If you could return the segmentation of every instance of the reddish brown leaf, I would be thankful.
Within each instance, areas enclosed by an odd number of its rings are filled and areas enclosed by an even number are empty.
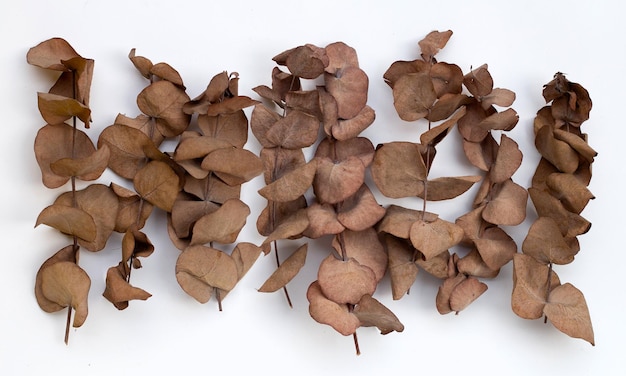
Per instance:
[[[241,110],[226,114],[222,114],[214,116],[202,115],[198,115],[198,125],[204,135],[214,137],[220,140],[227,141],[233,146],[241,148],[246,144],[248,137],[248,120],[245,113]]]
[[[446,45],[453,33],[451,30],[449,30],[442,32],[436,31],[432,31],[424,38],[418,43],[421,50],[422,57],[426,62],[430,62],[437,53],[441,49]]]
[[[366,105],[369,81],[368,77],[364,71],[355,66],[348,66],[332,74],[328,73],[324,73],[324,79],[326,90],[334,97],[337,102],[338,116],[342,119],[350,119],[358,115]]]
[[[121,310],[127,308],[130,300],[146,300],[152,296],[151,294],[142,289],[132,286],[125,278],[125,276],[120,269],[125,267],[121,264],[116,267],[112,267],[108,269],[106,279],[106,288],[102,295],[119,309]]]
[[[338,220],[336,211],[331,204],[324,204],[314,203],[306,209],[307,213],[309,224],[303,234],[308,237],[314,239],[319,238],[325,235],[338,234],[345,230],[345,226]]]
[[[384,217],[378,225],[378,231],[388,233],[400,238],[409,239],[411,228],[415,222],[422,219],[428,222],[434,221],[438,218],[437,214],[410,209],[391,204],[388,208]]]
[[[543,314],[549,287],[551,291],[560,284],[559,278],[554,272],[549,270],[548,266],[540,263],[530,256],[523,254],[516,254],[513,259],[513,288],[511,304],[513,312],[519,316],[526,319],[539,319]],[[550,283],[548,278],[550,275]]]
[[[417,144],[406,142],[392,142],[380,145],[377,149],[371,168],[372,177],[376,185],[385,196],[393,198],[398,198],[416,196],[423,192],[424,186],[423,181],[426,180],[427,170],[419,150]]]
[[[494,163],[491,169],[490,176],[492,183],[501,183],[512,177],[522,163],[522,153],[519,149],[518,144],[510,138],[503,134],[501,138],[500,144],[497,150],[497,155]]]
[[[77,117],[84,123],[86,128],[89,128],[89,124],[91,113],[90,109],[88,107],[77,100],[60,95],[47,93],[38,93],[38,105],[41,115],[48,124],[60,124],[73,117]]]
[[[438,201],[452,199],[464,193],[473,186],[473,184],[481,180],[481,176],[461,176],[457,177],[444,177],[426,181],[427,187],[416,196],[430,201]]]
[[[86,241],[91,241],[95,240],[97,232],[96,225],[92,216],[83,210],[69,206],[58,204],[54,204],[45,208],[39,215],[36,222],[35,227],[41,224],[45,224],[58,230],[65,234],[77,237]]]
[[[357,137],[359,134],[373,123],[375,119],[375,112],[370,106],[365,105],[357,115],[349,119],[339,119],[337,124],[333,126],[331,132],[333,137],[338,140],[348,140]]]
[[[73,322],[73,327],[81,327],[88,315],[88,295],[91,282],[89,277],[86,272],[75,263],[67,261],[60,261],[47,266],[40,270],[41,292],[44,297],[49,301],[54,303],[61,307],[66,307],[71,306],[75,312]]]
[[[480,98],[486,96],[492,92],[493,88],[493,80],[488,70],[487,64],[484,64],[479,67],[466,74],[463,82],[466,87],[474,97]]]
[[[487,285],[481,282],[477,279],[473,277],[469,277],[465,279],[454,288],[450,295],[450,307],[452,311],[459,312],[464,309],[487,290]]]
[[[546,180],[547,185],[555,196],[559,198],[565,208],[573,213],[580,214],[590,200],[596,198],[587,188],[585,184],[573,174],[559,173],[553,173],[548,176]]]
[[[56,161],[50,164],[50,169],[56,174],[60,176],[70,177],[74,176],[85,181],[90,181],[98,179],[107,167],[110,154],[108,147],[104,144],[103,147],[94,152],[93,154],[85,158],[64,158]]]
[[[156,81],[144,89],[137,97],[137,104],[140,110],[145,114],[156,119],[157,129],[166,137],[173,137],[178,135],[187,129],[191,117],[182,111],[183,105],[189,100],[189,96],[179,87],[168,81]]]
[[[374,272],[377,283],[383,278],[387,268],[387,255],[383,247],[378,238],[376,231],[372,227],[361,231],[355,231],[347,230],[338,234],[333,238],[332,245],[338,255],[341,255],[345,258],[353,258],[360,264],[368,267]]]
[[[203,169],[214,172],[225,182],[230,185],[239,185],[252,179],[260,174],[263,170],[262,162],[255,154],[245,149],[232,147],[213,151],[204,158],[201,165]]]
[[[259,194],[268,200],[282,202],[295,200],[296,199],[304,194],[312,184],[317,170],[316,159],[298,168],[293,170],[259,190]]]
[[[377,284],[375,275],[371,268],[361,264],[355,258],[348,258],[345,262],[336,258],[331,254],[324,259],[321,263],[318,272],[318,283],[324,295],[329,299],[339,304],[357,304],[363,295],[368,294],[370,295],[374,293]]]
[[[258,290],[260,292],[274,292],[286,286],[297,274],[304,265],[307,253],[308,245],[306,244],[301,246],[284,261],[281,264],[263,284]]]
[[[46,69],[65,71],[69,69],[61,62],[80,56],[68,42],[61,38],[52,38],[38,44],[37,46],[30,48],[27,54],[27,63]]]
[[[491,194],[494,196],[487,204],[483,212],[483,219],[491,223],[499,225],[512,226],[520,224],[526,218],[526,209],[528,194],[525,189],[509,179],[501,184],[492,188]]]
[[[133,179],[136,174],[148,161],[147,155],[151,155],[160,152],[150,138],[140,130],[122,125],[113,125],[106,128],[102,131],[98,140],[98,146],[100,149],[103,145],[107,145],[111,153],[109,160],[109,166],[114,172],[123,177],[129,179]]]
[[[316,197],[323,203],[327,203],[332,204],[340,202],[351,196],[360,188],[364,181],[365,167],[359,157],[350,157],[337,163],[328,158],[317,158],[317,171],[313,183],[313,187]]]
[[[405,295],[413,284],[417,276],[419,270],[414,261],[414,255],[415,251],[411,244],[406,241],[390,235],[385,235],[383,239],[388,255],[388,270],[390,275],[393,300],[398,300]]]
[[[338,209],[337,218],[342,225],[351,230],[358,231],[364,230],[373,226],[385,215],[386,209],[378,204],[374,196],[365,183],[361,188],[352,196],[345,200]]]
[[[394,314],[377,300],[370,295],[364,295],[354,309],[353,313],[359,320],[361,326],[366,327],[374,326],[378,328],[383,335],[393,331],[400,332],[404,331],[404,326]]]
[[[413,246],[421,252],[427,260],[443,252],[445,252],[451,247],[460,243],[463,238],[464,233],[461,227],[453,223],[438,218],[429,222],[425,220],[419,219],[411,226],[410,237]]]
[[[206,244],[210,242],[215,242],[223,244],[229,244],[234,242],[245,224],[247,217],[250,213],[249,207],[239,199],[230,199],[223,204],[219,209],[204,216],[197,221],[193,227],[191,245]]]
[[[536,260],[545,264],[555,263],[561,265],[571,263],[579,250],[575,248],[571,248],[562,235],[558,226],[554,219],[547,217],[539,217],[531,226],[525,239],[522,245],[523,252]]]
[[[327,298],[322,291],[318,281],[314,281],[307,290],[307,299],[310,303],[309,308],[309,312],[312,318],[319,323],[328,325],[344,336],[353,335],[360,325],[360,321],[354,314],[350,312],[346,304],[339,304]]]
[[[595,346],[594,335],[589,312],[583,293],[568,282],[558,287],[551,291],[544,309],[546,316],[554,325],[558,329],[571,337],[580,338]]]
[[[172,170],[170,166],[163,162],[157,161],[151,161],[137,172],[133,181],[135,189],[141,196],[144,199],[156,206],[166,211],[171,212],[174,202],[179,191],[179,179],[177,174]]]
[[[426,72],[422,73],[414,73],[402,75],[394,84],[393,89],[394,106],[401,119],[407,121],[415,121],[424,118],[428,115],[430,109],[437,98],[430,75]]]
[[[263,250],[263,248],[257,246],[251,243],[244,242],[237,244],[231,255],[232,258],[235,262],[237,269],[238,280],[241,280],[249,270],[260,255]]]

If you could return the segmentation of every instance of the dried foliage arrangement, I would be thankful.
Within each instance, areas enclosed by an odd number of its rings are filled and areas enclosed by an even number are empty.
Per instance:
[[[590,315],[583,293],[570,283],[562,284],[552,265],[570,264],[580,249],[577,236],[584,234],[590,229],[591,223],[579,215],[594,196],[588,189],[591,177],[591,166],[597,153],[587,142],[587,135],[581,131],[581,124],[589,118],[592,102],[586,89],[579,84],[568,81],[562,73],[556,73],[553,80],[544,86],[543,95],[548,105],[538,111],[534,121],[535,144],[542,157],[532,179],[532,185],[528,190],[538,216],[531,226],[522,246],[522,253],[516,254],[514,258],[512,309],[519,316],[526,319],[538,319],[543,316],[558,329],[569,336],[582,339],[594,345],[594,335]]]
[[[260,192],[268,201],[268,206],[257,221],[260,232],[267,236],[266,243],[303,236],[310,238],[332,236],[332,249],[319,266],[318,279],[309,286],[307,293],[310,314],[317,322],[329,325],[344,336],[352,335],[358,355],[359,348],[356,332],[360,326],[376,326],[383,334],[403,330],[403,326],[394,314],[372,296],[387,267],[387,256],[373,227],[383,216],[385,212],[365,183],[365,172],[374,157],[374,145],[367,139],[358,135],[375,120],[374,110],[367,105],[368,77],[359,66],[356,50],[342,42],[335,42],[323,48],[308,44],[284,51],[273,58],[277,65],[288,68],[288,73],[275,66],[272,75],[272,87],[260,86],[255,89],[273,108],[261,104],[255,107],[251,121],[252,130],[263,146],[262,154],[265,168],[266,186]],[[305,245],[301,247],[281,265],[265,284],[272,283],[272,292],[283,287],[297,272],[304,262]],[[320,127],[323,138],[317,146],[313,158],[307,162],[301,149],[312,145],[317,141]],[[317,80],[324,82],[309,90],[303,89],[301,79]],[[308,205],[304,196],[311,186],[315,198]]]
[[[38,131],[34,145],[35,155],[41,170],[43,184],[50,189],[58,188],[70,182],[71,190],[60,194],[52,205],[48,206],[39,214],[35,226],[45,224],[69,236],[72,240],[71,244],[58,251],[42,264],[36,275],[35,294],[39,306],[46,312],[56,312],[67,308],[67,318],[64,342],[68,343],[70,325],[81,327],[88,315],[88,295],[91,283],[89,276],[79,265],[80,248],[95,252],[103,249],[113,228],[111,219],[115,219],[117,200],[107,186],[93,184],[82,190],[77,190],[77,180],[90,181],[97,180],[106,168],[110,153],[108,147],[97,150],[87,134],[78,128],[78,119],[88,128],[91,120],[91,111],[88,106],[94,65],[94,61],[79,55],[68,42],[60,38],[51,38],[30,49],[27,54],[27,63],[46,69],[62,72],[48,93],[38,93],[38,108],[46,124]],[[111,206],[103,208],[93,204],[102,199]]]
[[[500,268],[510,261],[517,250],[516,242],[499,226],[520,224],[525,218],[527,191],[512,181],[511,177],[521,164],[522,155],[515,141],[503,134],[498,143],[493,131],[509,131],[518,123],[517,113],[511,108],[498,112],[495,107],[510,107],[516,96],[511,90],[493,87],[493,80],[485,64],[464,75],[457,65],[436,61],[435,56],[447,43],[453,31],[433,31],[420,41],[421,59],[394,62],[384,74],[384,78],[393,91],[394,105],[400,118],[412,122],[424,119],[428,122],[428,130],[421,134],[419,143],[400,141],[378,145],[372,166],[372,178],[382,193],[390,198],[419,197],[423,201],[422,211],[391,205],[377,228],[383,239],[389,256],[389,269],[394,300],[405,296],[413,284],[420,268],[443,281],[436,296],[436,308],[442,314],[461,311],[487,290],[487,285],[477,278],[492,278],[498,275]],[[429,173],[436,155],[436,147],[456,125],[463,139],[463,149],[469,161],[485,174],[481,175],[430,178]],[[453,199],[483,180],[473,204],[473,210],[452,222],[440,218],[437,214],[426,211],[427,202]],[[463,245],[470,249],[462,258],[457,252],[451,255],[449,249],[458,245]]]

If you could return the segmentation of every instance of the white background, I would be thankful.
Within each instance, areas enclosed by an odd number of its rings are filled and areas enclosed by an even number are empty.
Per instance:
[[[362,373],[556,375],[626,375],[623,340],[625,303],[622,260],[624,156],[623,92],[626,51],[623,2],[616,1],[324,1],[299,2],[257,1],[47,1],[21,0],[0,4],[0,101],[4,120],[2,126],[2,261],[0,265],[0,375],[51,374],[75,375],[195,373],[358,374]],[[594,102],[590,120],[583,125],[592,146],[599,151],[590,188],[597,198],[581,213],[594,224],[589,233],[580,237],[581,251],[572,264],[555,268],[563,281],[571,282],[585,293],[594,325],[596,346],[566,336],[547,323],[519,319],[510,309],[511,267],[507,265],[496,280],[486,281],[490,290],[460,315],[440,316],[433,305],[438,283],[423,272],[407,297],[393,302],[386,278],[375,295],[395,312],[405,326],[405,332],[380,336],[374,328],[358,330],[362,356],[355,356],[351,337],[344,337],[309,318],[305,293],[316,272],[319,260],[328,253],[329,238],[310,243],[308,263],[289,287],[295,307],[290,311],[282,294],[262,294],[255,291],[274,269],[273,257],[261,258],[224,302],[224,311],[219,313],[214,300],[202,306],[181,291],[173,274],[177,251],[166,236],[163,215],[156,215],[145,229],[158,249],[133,276],[132,283],[154,294],[147,302],[132,302],[129,309],[119,312],[101,296],[106,269],[119,261],[120,237],[114,235],[105,250],[97,254],[81,253],[81,264],[91,276],[90,313],[84,327],[71,331],[70,346],[63,344],[65,313],[47,314],[38,308],[33,292],[35,273],[43,261],[69,241],[47,226],[33,227],[37,214],[68,186],[50,191],[42,185],[32,146],[37,129],[44,125],[37,109],[36,92],[49,90],[54,76],[26,64],[27,49],[55,35],[67,39],[82,56],[96,59],[91,101],[94,123],[88,134],[94,139],[120,113],[137,116],[135,97],[146,84],[126,58],[131,47],[155,62],[166,61],[181,73],[191,98],[202,92],[212,76],[224,70],[240,72],[240,94],[257,98],[251,87],[269,83],[274,55],[307,42],[320,46],[342,40],[357,50],[362,68],[370,77],[369,105],[377,111],[377,120],[364,134],[375,144],[395,140],[417,140],[425,125],[401,122],[393,109],[391,92],[381,77],[392,61],[418,58],[417,42],[433,29],[455,31],[439,60],[458,64],[465,71],[488,62],[495,84],[515,91],[520,122],[511,133],[526,157],[514,180],[526,188],[539,158],[533,144],[532,119],[543,103],[541,88],[559,70],[588,89]],[[456,134],[441,144],[432,175],[474,174],[463,158]],[[244,186],[243,198],[253,210],[239,240],[261,243],[254,224],[265,201],[255,192],[263,185],[260,176]],[[428,207],[450,221],[469,210],[474,190],[454,200]],[[529,203],[527,221],[510,232],[520,245],[535,214]],[[246,147],[257,153],[260,145],[251,137]],[[420,208],[418,199],[394,203]],[[107,173],[100,182],[121,181]],[[393,201],[377,196],[385,206]]]

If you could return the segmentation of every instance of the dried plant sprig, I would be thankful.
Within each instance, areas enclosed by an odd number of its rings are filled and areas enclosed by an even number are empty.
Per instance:
[[[298,148],[287,169],[279,175],[271,175],[275,170],[269,169],[268,185],[259,192],[271,202],[293,202],[284,206],[291,211],[268,236],[266,242],[303,235],[312,238],[333,235],[333,249],[320,265],[317,280],[310,285],[307,294],[310,315],[318,322],[329,325],[341,334],[353,336],[357,354],[360,353],[356,332],[360,326],[377,326],[383,334],[403,330],[403,326],[394,314],[372,297],[376,288],[386,269],[387,257],[373,227],[381,219],[385,211],[377,202],[365,183],[365,171],[372,161],[375,149],[368,139],[358,135],[375,120],[374,111],[366,104],[369,79],[359,66],[356,51],[341,41],[322,48],[309,44],[285,51],[273,58],[279,65],[286,66],[290,73],[274,70],[272,87],[258,87],[257,92],[283,109],[284,116],[274,114],[258,106],[259,125],[255,134],[266,148],[287,148],[282,140],[287,140]],[[316,142],[319,127],[323,130],[325,138],[318,144],[312,161],[304,161],[301,149]],[[323,78],[324,84],[310,90],[301,89],[300,79],[314,79]],[[312,185],[315,201],[305,208],[303,196]],[[293,136],[272,139],[273,135],[289,135]]]
[[[89,100],[94,61],[80,56],[68,42],[60,38],[51,38],[28,50],[27,57],[28,63],[42,68],[62,72],[48,93],[38,93],[39,111],[47,124],[39,130],[35,139],[34,151],[41,170],[43,184],[49,188],[58,188],[70,181],[71,190],[60,195],[54,203],[43,210],[37,218],[36,225],[46,224],[72,237],[72,244],[61,249],[43,263],[37,273],[35,287],[35,296],[40,307],[47,312],[55,312],[67,308],[65,343],[69,343],[69,326],[80,327],[85,322],[88,312],[88,294],[91,282],[89,276],[78,264],[80,247],[96,252],[103,249],[110,233],[109,225],[117,210],[117,200],[107,195],[108,189],[101,185],[93,185],[79,191],[76,186],[76,180],[95,181],[103,172],[109,157],[108,147],[97,151],[86,133],[78,129],[77,119],[81,120],[87,129],[91,120]],[[109,208],[101,211],[93,205],[91,200],[106,197]],[[71,316],[75,310],[73,322]]]
[[[519,316],[526,319],[537,319],[543,316],[562,332],[572,337],[580,338],[595,346],[594,334],[588,307],[582,292],[569,283],[562,284],[552,266],[570,264],[580,249],[577,237],[587,232],[592,224],[579,215],[594,196],[588,189],[591,177],[591,165],[598,153],[587,143],[587,135],[581,132],[581,124],[589,118],[592,102],[586,89],[577,83],[571,82],[561,73],[556,73],[553,80],[544,86],[543,95],[547,105],[538,111],[534,121],[535,144],[542,157],[533,177],[529,192],[538,217],[531,226],[522,246],[522,253],[515,254],[511,308]]]
[[[511,177],[521,163],[522,154],[514,141],[503,134],[499,145],[491,134],[495,130],[511,130],[519,120],[513,108],[499,113],[494,106],[509,107],[516,95],[508,89],[493,88],[493,81],[485,64],[465,75],[457,65],[436,61],[435,54],[445,47],[453,31],[433,31],[420,41],[421,59],[394,62],[384,74],[384,79],[393,91],[394,105],[401,119],[412,122],[424,119],[428,121],[428,130],[421,134],[419,143],[399,141],[378,145],[372,168],[372,177],[383,194],[391,198],[422,197],[422,211],[391,206],[378,226],[389,254],[389,265],[394,299],[399,299],[407,293],[421,268],[444,281],[437,294],[436,305],[440,313],[458,312],[466,307],[486,290],[487,286],[476,278],[494,278],[502,266],[511,260],[517,248],[513,240],[497,225],[517,225],[524,219],[527,194],[523,188],[512,182]],[[430,178],[429,173],[436,154],[436,147],[457,124],[463,139],[464,151],[471,163],[486,172],[484,178],[479,175]],[[474,203],[474,210],[452,223],[426,211],[427,202],[452,199],[462,194],[482,179],[482,184]],[[456,253],[450,258],[450,248],[464,244],[473,249],[462,259]],[[465,88],[470,94],[462,93]]]
[[[260,158],[244,148],[248,135],[248,120],[243,109],[259,102],[238,94],[238,74],[224,71],[214,76],[204,92],[196,98],[185,103],[183,109],[187,115],[197,114],[197,130],[187,130],[182,133],[180,141],[173,154],[173,160],[184,168],[184,185],[175,200],[168,216],[168,231],[173,242],[182,251],[176,263],[176,278],[183,290],[202,304],[215,295],[221,312],[223,299],[243,277],[264,249],[250,243],[239,243],[230,254],[217,248],[216,244],[230,244],[235,242],[251,210],[240,198],[241,185],[262,173],[262,163]]]

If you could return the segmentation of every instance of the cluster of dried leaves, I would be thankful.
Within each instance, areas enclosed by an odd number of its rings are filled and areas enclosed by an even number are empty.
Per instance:
[[[543,316],[562,332],[572,337],[581,338],[594,345],[594,335],[588,308],[583,293],[570,283],[561,284],[558,276],[553,270],[553,265],[563,265],[571,263],[580,249],[577,236],[586,233],[592,224],[579,214],[594,197],[587,187],[591,178],[591,166],[597,153],[588,145],[587,135],[581,132],[581,124],[589,118],[592,102],[586,89],[579,84],[571,82],[561,73],[557,73],[552,81],[544,86],[543,96],[548,104],[537,112],[534,122],[535,144],[542,157],[533,177],[529,193],[538,215],[522,245],[522,253],[514,256],[512,308],[515,313],[524,319],[537,319]]]
[[[513,103],[515,95],[511,90],[493,87],[493,80],[485,64],[464,75],[457,65],[437,61],[434,56],[446,45],[453,32],[433,31],[420,41],[421,59],[394,62],[383,76],[393,91],[394,105],[401,119],[408,121],[428,120],[428,130],[421,134],[419,143],[400,141],[378,145],[372,166],[372,177],[383,195],[394,198],[419,197],[423,200],[423,210],[414,210],[392,205],[378,226],[389,255],[389,269],[394,299],[399,299],[408,292],[421,268],[443,281],[436,298],[437,309],[442,314],[462,311],[488,288],[476,278],[492,278],[498,275],[500,268],[510,261],[517,250],[515,242],[498,225],[519,225],[525,218],[527,191],[512,181],[511,177],[521,164],[522,155],[515,141],[503,134],[497,142],[492,131],[509,131],[518,123],[518,116],[511,107],[499,113],[494,106],[507,107]],[[430,177],[429,173],[436,154],[436,147],[457,124],[463,139],[463,149],[469,161],[484,172],[484,178],[480,176]],[[474,200],[472,211],[451,223],[426,210],[426,202],[452,199],[464,193],[482,178],[482,183]],[[471,250],[462,257],[455,253],[451,256],[449,249],[461,243]],[[470,93],[464,94],[463,87]]]
[[[288,72],[275,67],[272,74],[272,87],[260,86],[254,90],[275,107],[256,105],[251,120],[251,128],[263,147],[261,154],[264,162],[266,186],[260,192],[268,201],[268,205],[259,218],[257,224],[260,233],[267,236],[265,243],[304,236],[311,238],[332,236],[332,249],[319,266],[318,279],[311,284],[307,292],[310,315],[318,322],[329,325],[343,335],[353,335],[358,354],[357,329],[362,326],[376,326],[383,334],[404,329],[394,314],[372,297],[387,268],[387,256],[373,227],[384,215],[385,209],[378,204],[365,182],[365,172],[374,158],[374,147],[368,139],[358,135],[375,120],[375,113],[367,104],[369,78],[359,66],[356,51],[341,41],[322,48],[309,44],[284,51],[273,58],[276,63],[287,68]],[[304,264],[306,248],[304,244],[283,263],[263,286],[261,291],[274,291],[284,286]],[[323,137],[311,160],[307,162],[301,150],[317,142],[320,127]],[[319,79],[324,83],[310,90],[303,89],[301,79]],[[308,204],[304,195],[312,186],[315,200]]]
[[[86,319],[88,312],[87,300],[91,282],[86,272],[78,264],[80,247],[95,251],[102,250],[112,229],[108,215],[93,204],[96,200],[108,200],[107,187],[96,184],[80,191],[76,189],[76,180],[94,181],[105,171],[110,151],[106,148],[97,150],[85,132],[77,128],[77,119],[81,120],[88,129],[91,118],[89,99],[94,61],[80,56],[64,39],[52,38],[30,49],[27,54],[27,63],[46,69],[62,72],[48,93],[38,93],[38,108],[46,124],[38,131],[34,145],[35,155],[41,170],[43,184],[51,189],[60,187],[71,181],[71,191],[60,194],[53,204],[42,210],[35,225],[46,224],[71,237],[73,243],[58,251],[42,264],[36,275],[35,293],[38,304],[45,312],[55,312],[68,308],[65,342],[68,342],[72,312],[74,311],[73,327],[80,327]],[[71,124],[66,123],[71,119]]]

